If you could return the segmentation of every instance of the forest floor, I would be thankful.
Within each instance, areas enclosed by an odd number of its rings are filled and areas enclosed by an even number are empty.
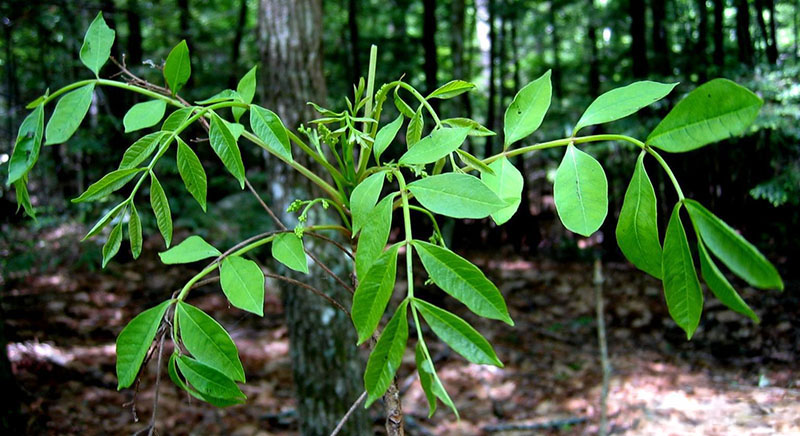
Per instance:
[[[788,277],[784,293],[743,288],[741,293],[763,320],[759,326],[728,310],[708,296],[701,325],[691,341],[669,320],[659,282],[625,264],[605,263],[603,270],[609,352],[613,369],[608,400],[610,434],[641,435],[800,435],[800,280]],[[190,267],[165,268],[157,259],[158,240],[147,240],[142,260],[114,260],[106,271],[97,271],[99,249],[90,244],[77,248],[84,228],[64,226],[36,234],[14,234],[14,241],[42,241],[38,243],[0,242],[0,251],[14,261],[13,271],[0,272],[10,360],[23,391],[23,406],[30,434],[86,435],[135,433],[146,425],[152,412],[156,367],[151,361],[135,397],[132,389],[116,391],[114,337],[136,313],[161,301],[193,274]],[[459,409],[461,421],[441,404],[435,416],[428,420],[426,403],[414,373],[413,354],[408,352],[398,376],[409,435],[570,435],[597,434],[601,377],[595,322],[595,297],[591,264],[522,259],[500,262],[489,253],[468,253],[499,284],[517,327],[471,317],[453,300],[423,286],[420,294],[462,315],[494,344],[504,369],[470,364],[435,341],[429,340],[440,376]],[[190,398],[162,377],[157,425],[162,435],[289,435],[297,432],[286,327],[279,298],[268,284],[264,318],[258,318],[229,307],[216,286],[194,290],[190,301],[213,316],[234,336],[249,380],[243,388],[248,397],[247,404],[220,410]],[[376,432],[381,433],[381,406],[372,406]]]

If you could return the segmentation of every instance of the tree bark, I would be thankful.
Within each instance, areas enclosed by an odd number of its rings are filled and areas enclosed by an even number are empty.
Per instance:
[[[451,6],[451,49],[453,57],[453,78],[461,80],[469,80],[465,65],[465,13],[466,9],[465,0],[453,0]],[[463,110],[468,118],[471,111],[470,93],[463,93],[459,98]]]
[[[724,16],[725,0],[714,0],[714,10],[713,8],[714,18],[713,36],[714,46],[713,61],[718,70],[717,71],[718,75],[724,68],[725,58],[725,51],[724,44],[725,40],[723,35],[724,23]]]
[[[313,293],[280,284],[290,339],[290,352],[302,435],[328,435],[363,391],[362,374],[364,364],[355,346],[356,336],[349,317]],[[262,64],[260,83],[260,93],[266,106],[276,111],[289,129],[315,117],[307,101],[324,104],[326,93],[322,64],[322,0],[259,0],[259,45]],[[316,195],[307,189],[308,182],[276,159],[272,159],[269,166],[271,173],[270,195],[274,209],[284,211],[292,199],[311,199]],[[342,255],[328,244],[317,244],[305,237],[306,247],[341,277],[347,277],[351,267]],[[347,307],[351,306],[349,293],[331,281],[316,268],[312,267],[312,274],[297,278],[323,291]],[[365,435],[372,434],[367,412],[359,406],[343,428],[342,434]],[[294,217],[283,215],[284,222],[291,228]],[[310,216],[308,222],[318,222],[320,217]]]
[[[635,78],[643,78],[649,75],[649,68],[647,56],[647,52],[645,28],[646,21],[645,14],[645,4],[643,0],[628,0],[628,8],[631,19],[630,26],[631,45],[632,73]]]
[[[656,0],[650,2],[652,17],[652,42],[654,53],[653,69],[662,76],[670,75],[670,59],[671,55],[667,31],[665,24],[666,16],[666,0]]]
[[[777,63],[778,53],[776,44],[774,6],[774,1],[770,0],[755,0],[754,4],[756,11],[756,18],[766,47],[765,51],[768,62],[773,65]],[[770,12],[770,24],[768,28],[764,16],[765,9]]]
[[[750,16],[748,0],[736,0],[736,34],[738,46],[738,57],[740,62],[745,65],[753,65],[753,54],[754,50],[750,32]]]

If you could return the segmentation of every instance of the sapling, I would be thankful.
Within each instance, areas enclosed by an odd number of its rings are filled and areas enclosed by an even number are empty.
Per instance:
[[[229,303],[239,309],[263,316],[265,272],[245,255],[270,244],[272,258],[293,270],[309,274],[304,240],[312,236],[335,244],[354,259],[354,294],[349,307],[306,285],[351,317],[360,344],[369,343],[372,349],[363,375],[368,407],[390,389],[407,350],[409,335],[414,335],[416,368],[432,416],[439,400],[458,416],[456,405],[438,375],[427,342],[434,335],[470,362],[503,367],[490,342],[460,317],[415,295],[415,275],[421,274],[476,315],[514,325],[501,292],[477,266],[447,247],[436,217],[491,219],[499,226],[511,219],[520,205],[524,179],[509,158],[551,148],[565,149],[555,176],[554,199],[559,218],[568,230],[588,238],[601,227],[608,214],[608,182],[602,164],[579,147],[590,143],[614,141],[631,144],[638,154],[616,228],[618,245],[631,264],[662,281],[669,314],[691,339],[699,323],[704,301],[693,254],[699,256],[700,274],[712,293],[730,309],[759,321],[719,268],[717,261],[750,285],[761,289],[783,289],[782,280],[774,266],[750,243],[701,204],[684,196],[680,184],[660,152],[684,153],[744,132],[756,117],[763,101],[750,91],[727,79],[713,79],[686,95],[643,141],[623,134],[579,135],[583,128],[619,120],[667,96],[677,84],[641,81],[604,93],[588,106],[568,137],[527,145],[522,144],[541,124],[551,103],[550,71],[520,89],[504,114],[503,152],[478,158],[462,148],[467,138],[496,135],[476,121],[465,118],[441,118],[431,103],[471,91],[475,84],[454,79],[426,96],[403,79],[375,86],[376,50],[373,46],[369,77],[360,81],[342,112],[313,105],[321,116],[294,132],[273,112],[254,103],[257,68],[250,70],[234,89],[226,89],[202,101],[188,102],[179,94],[191,75],[189,50],[184,40],[172,49],[163,67],[165,86],[149,83],[125,70],[124,80],[101,79],[99,72],[108,59],[115,35],[99,13],[86,33],[79,57],[96,77],[76,82],[40,97],[26,107],[32,111],[22,122],[10,162],[7,183],[15,186],[17,202],[30,216],[36,216],[27,191],[28,178],[43,145],[67,142],[83,121],[96,87],[111,86],[139,94],[146,100],[132,106],[123,119],[125,132],[147,131],[123,153],[119,167],[94,183],[72,202],[98,202],[126,193],[87,233],[86,238],[104,235],[103,267],[117,254],[125,237],[135,259],[142,253],[143,230],[139,213],[149,205],[168,250],[159,254],[164,265],[212,260],[177,292],[131,320],[116,339],[118,389],[129,388],[137,378],[147,354],[166,338],[174,343],[166,371],[175,384],[200,400],[222,407],[247,401],[239,386],[247,379],[234,341],[219,323],[191,303],[191,291],[215,273]],[[194,234],[173,246],[173,223],[168,197],[158,178],[169,177],[158,166],[167,153],[175,153],[178,173],[187,190],[205,212],[208,206],[206,173],[194,150],[209,145],[242,189],[250,188],[239,146],[258,146],[308,179],[324,196],[297,200],[289,208],[299,216],[299,224],[291,230],[276,222],[278,230],[251,237],[224,251]],[[654,160],[669,179],[678,197],[662,240],[658,228],[656,195],[645,167],[645,159]],[[398,305],[390,309],[401,251],[404,256],[406,287]],[[315,207],[332,208],[336,221],[308,222],[308,210]],[[196,122],[208,131],[208,142],[186,142],[182,136]],[[401,240],[389,244],[393,211],[401,209]],[[397,160],[387,158],[387,149],[404,135],[406,149]],[[386,105],[393,105],[399,114],[385,122],[382,117]],[[684,224],[688,222],[696,237],[696,251],[691,248]],[[417,219],[429,227],[428,233],[411,232]],[[316,165],[312,169],[293,157],[299,152]],[[355,255],[332,237],[349,238]],[[318,263],[345,288],[351,285]],[[424,272],[414,269],[414,256],[420,260]],[[57,102],[45,125],[46,108]]]

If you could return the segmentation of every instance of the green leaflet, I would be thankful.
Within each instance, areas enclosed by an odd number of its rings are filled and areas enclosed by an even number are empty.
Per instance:
[[[686,236],[680,217],[681,203],[677,203],[674,209],[668,224],[664,240],[662,267],[662,274],[665,297],[670,315],[673,319],[687,334],[687,339],[691,339],[699,323],[703,305],[703,297]]]
[[[487,318],[499,320],[513,326],[513,322],[509,315],[503,296],[494,284],[473,264],[449,250],[426,242],[416,240],[412,243],[432,281],[444,291],[464,304],[477,315]]]
[[[616,230],[616,236],[618,244],[626,258],[638,268],[657,278],[661,278],[662,269],[661,265],[662,251],[658,230],[656,197],[654,189],[645,169],[644,160],[646,152],[642,151],[637,160],[632,178],[625,195]]]
[[[94,83],[79,88],[72,91],[63,96],[58,102],[50,119],[47,124],[45,134],[46,140],[45,145],[51,145],[65,142],[71,138],[83,120],[90,107],[94,88]]]
[[[119,166],[119,169],[127,169],[136,167],[150,156],[156,149],[164,133],[160,131],[148,134],[138,139],[124,152],[123,157]]]
[[[192,386],[205,397],[218,398],[229,404],[243,403],[246,397],[241,391],[233,380],[217,370],[203,363],[184,355],[177,358],[177,365],[181,372],[189,383]]]
[[[393,292],[396,278],[397,257],[399,245],[395,245],[375,259],[368,271],[361,279],[353,297],[351,316],[358,335],[358,346],[369,339],[377,327],[387,306]]]
[[[187,190],[195,199],[204,211],[206,211],[207,177],[204,169],[199,159],[192,149],[182,140],[178,137],[176,137],[178,143],[177,156],[177,164],[178,170]]]
[[[44,113],[43,106],[39,105],[24,119],[19,128],[17,137],[13,152],[9,161],[8,172],[8,178],[6,184],[8,186],[25,176],[33,167],[38,159],[40,153],[44,128]]]
[[[180,89],[187,83],[191,74],[191,66],[188,47],[186,41],[184,39],[172,49],[167,58],[163,71],[166,82],[173,95],[177,94]]]
[[[209,134],[210,143],[215,152],[228,170],[239,182],[242,189],[244,189],[245,179],[245,170],[239,148],[236,139],[226,123],[218,116],[212,112]]]
[[[708,287],[716,297],[720,301],[729,308],[752,319],[756,323],[760,322],[758,317],[739,295],[722,273],[709,255],[702,241],[698,241],[698,249],[702,276]]]
[[[460,160],[465,164],[471,166],[479,171],[479,172],[484,173],[494,174],[494,170],[488,165],[484,164],[482,160],[481,160],[469,153],[461,149],[457,149],[456,152]]]
[[[649,105],[663,98],[671,92],[678,83],[671,83],[667,84],[650,81],[638,81],[626,86],[610,90],[596,98],[589,106],[581,117],[573,130],[573,136],[583,127],[611,122],[628,116]]]
[[[180,243],[173,247],[158,254],[163,264],[180,264],[189,263],[208,258],[220,256],[222,253],[217,249],[207,242],[201,236],[193,235],[185,239]]]
[[[415,308],[419,310],[425,320],[436,335],[453,349],[469,361],[478,364],[486,364],[503,367],[502,363],[497,357],[492,347],[486,339],[465,321],[452,313],[421,300],[414,298],[413,303]]]
[[[239,93],[230,89],[225,89],[204,100],[194,102],[199,105],[208,105],[212,104],[226,101],[241,100]]]
[[[124,129],[126,133],[150,127],[159,123],[163,117],[166,110],[166,102],[163,100],[153,100],[136,104],[127,111],[123,119]]]
[[[245,104],[246,103],[251,103],[255,95],[257,74],[257,66],[255,66],[247,72],[238,83],[237,88],[237,92]],[[239,107],[233,107],[232,112],[235,120],[238,122],[247,109]]]
[[[120,333],[116,341],[116,372],[118,380],[118,390],[128,387],[133,383],[139,371],[146,354],[152,343],[166,311],[173,300],[167,300],[156,306],[142,312],[131,320]]]
[[[365,386],[368,396],[365,405],[365,409],[384,394],[395,375],[402,362],[402,358],[406,347],[408,336],[408,330],[407,309],[408,301],[404,300],[397,309],[389,322],[385,327],[369,357],[364,375]]]
[[[204,394],[185,384],[178,374],[177,359],[182,356],[175,351],[170,357],[168,364],[168,373],[173,382],[180,388],[184,390],[192,396],[202,401],[207,402],[217,407],[227,407],[232,405],[239,404],[243,401],[239,398],[229,399],[222,399]]]
[[[115,191],[119,189],[129,182],[136,174],[144,170],[143,168],[129,168],[116,170],[106,175],[96,182],[88,187],[87,190],[78,197],[71,200],[74,203],[100,200]]]
[[[177,109],[168,116],[162,125],[161,130],[165,132],[172,132],[176,130],[185,122],[189,119],[195,109],[191,107],[187,107],[185,108]]]
[[[557,211],[560,218],[565,227],[569,230],[587,237],[599,229],[606,217],[608,208],[608,193],[606,176],[601,165],[591,156],[572,145],[568,145],[567,150],[556,174],[554,188],[554,198]]]
[[[503,157],[488,165],[494,173],[481,172],[481,179],[486,185],[491,190],[505,203],[505,207],[495,212],[490,215],[497,225],[501,225],[511,219],[516,212],[521,202],[521,198],[524,182],[522,175],[507,158]]]
[[[429,135],[415,143],[399,160],[400,164],[408,165],[432,163],[448,155],[460,147],[463,143],[471,129],[468,127],[460,128],[441,128],[433,131]]]
[[[210,316],[199,309],[183,302],[178,302],[176,308],[181,338],[183,344],[190,353],[199,361],[221,372],[234,381],[245,382],[244,370],[240,361],[237,348],[229,335],[220,324]]]
[[[27,183],[27,176],[23,176],[23,178],[18,180],[14,182],[17,204],[17,213],[19,210],[20,206],[24,209],[25,213],[35,220],[36,218],[35,211],[31,203],[26,183]]]
[[[368,271],[375,260],[383,251],[388,241],[391,228],[393,200],[396,195],[390,194],[383,199],[372,209],[360,234],[356,252],[356,273],[359,278],[364,276]]]
[[[462,127],[470,127],[469,136],[475,136],[479,137],[490,136],[494,136],[497,134],[480,124],[478,122],[468,118],[450,118],[441,120],[442,123],[453,128]]]
[[[404,117],[401,113],[396,119],[382,128],[377,132],[372,150],[374,154],[376,162],[379,162],[381,154],[385,151],[397,135],[402,125]]]
[[[476,87],[476,85],[472,83],[460,80],[453,80],[433,91],[426,99],[436,98],[441,99],[448,99],[459,95],[469,91]]]
[[[128,227],[128,231],[130,243],[130,247],[133,258],[136,259],[141,255],[143,241],[142,234],[142,229],[140,217],[132,201],[131,203],[131,210],[129,216]]]
[[[436,410],[436,398],[438,398],[446,405],[451,408],[458,419],[459,415],[458,412],[452,400],[451,400],[439,378],[431,361],[425,357],[422,347],[422,343],[418,341],[415,352],[415,357],[420,383],[428,401],[429,407],[428,419],[432,417]]]
[[[422,105],[417,111],[412,113],[409,123],[407,127],[406,136],[406,144],[409,149],[419,141],[422,135],[424,125],[424,121],[422,113]]]
[[[710,251],[738,276],[751,285],[763,289],[777,289],[782,290],[784,286],[781,278],[774,266],[752,245],[733,229],[697,202],[686,198],[685,203],[687,210],[703,241]]]
[[[350,196],[350,207],[352,218],[352,237],[355,237],[358,232],[366,222],[369,214],[375,206],[381,193],[386,175],[383,171],[371,175],[359,183],[353,190]]]
[[[220,283],[223,291],[232,305],[238,308],[258,315],[263,317],[264,293],[264,287],[265,281],[264,274],[256,263],[238,256],[225,257],[220,266]]]
[[[484,218],[508,205],[504,202],[479,179],[471,175],[456,173],[445,173],[424,178],[408,184],[408,189],[424,207],[435,213],[456,218]]]
[[[415,112],[399,95],[399,86],[394,88],[394,102],[395,106],[400,113],[406,117],[410,119],[414,117]]]
[[[127,202],[122,202],[110,210],[99,220],[96,223],[84,237],[81,241],[84,241],[100,232],[122,209],[126,206]]]
[[[550,105],[552,92],[552,87],[550,79],[551,71],[549,70],[540,77],[522,88],[516,95],[506,111],[504,117],[504,148],[526,137],[539,128]]]
[[[743,133],[756,117],[763,103],[761,99],[749,90],[729,80],[717,78],[699,86],[676,105],[648,136],[646,143],[668,152],[685,152]]]
[[[84,38],[83,44],[80,50],[80,59],[97,77],[101,68],[109,58],[115,37],[115,31],[108,27],[102,15],[102,12],[99,12],[88,28]]]
[[[265,144],[270,151],[275,154],[290,162],[293,160],[291,150],[288,134],[285,127],[279,117],[273,112],[256,105],[252,105],[250,111],[250,122],[252,130]]]
[[[272,242],[271,251],[273,258],[292,270],[308,274],[309,270],[306,256],[302,240],[293,232],[277,234]]]
[[[105,268],[107,264],[118,252],[120,248],[122,239],[122,220],[111,231],[107,240],[102,249],[102,253],[103,257],[102,262],[102,268]]]
[[[150,198],[151,207],[154,213],[156,220],[157,226],[164,239],[167,248],[170,246],[173,232],[173,227],[170,207],[165,193],[160,183],[152,171],[150,174],[151,179]]]

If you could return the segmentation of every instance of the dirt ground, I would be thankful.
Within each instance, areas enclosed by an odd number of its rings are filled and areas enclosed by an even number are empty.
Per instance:
[[[610,434],[641,435],[800,435],[800,290],[798,279],[789,277],[783,293],[742,288],[742,294],[763,321],[758,325],[726,309],[707,294],[704,316],[695,337],[689,342],[669,318],[658,282],[624,263],[606,263],[604,291],[612,374],[608,399]],[[148,241],[140,261],[115,261],[104,273],[90,267],[100,261],[85,254],[99,248],[78,245],[83,228],[65,226],[14,240],[42,240],[34,246],[5,242],[3,256],[33,256],[28,269],[0,272],[10,360],[24,393],[23,401],[30,434],[78,435],[131,434],[145,427],[152,409],[156,371],[154,360],[149,366],[134,397],[134,390],[116,391],[114,341],[118,332],[137,312],[160,302],[192,274],[191,268],[165,268],[155,258],[156,241]],[[590,263],[557,263],[543,259],[492,260],[492,253],[467,253],[499,284],[517,327],[472,317],[455,301],[430,288],[419,293],[462,315],[491,341],[505,365],[504,369],[470,364],[438,342],[429,341],[439,374],[461,413],[460,421],[441,405],[433,419],[427,419],[427,406],[414,372],[413,353],[409,351],[398,374],[409,435],[570,435],[597,434],[601,378],[595,322],[595,294]],[[296,435],[297,421],[294,405],[287,335],[279,298],[268,284],[264,318],[258,318],[229,307],[216,286],[195,290],[189,300],[216,318],[229,331],[239,347],[249,382],[242,387],[248,398],[247,404],[221,409],[195,401],[162,378],[157,422],[159,435]],[[380,404],[371,407],[376,433],[382,432]]]

